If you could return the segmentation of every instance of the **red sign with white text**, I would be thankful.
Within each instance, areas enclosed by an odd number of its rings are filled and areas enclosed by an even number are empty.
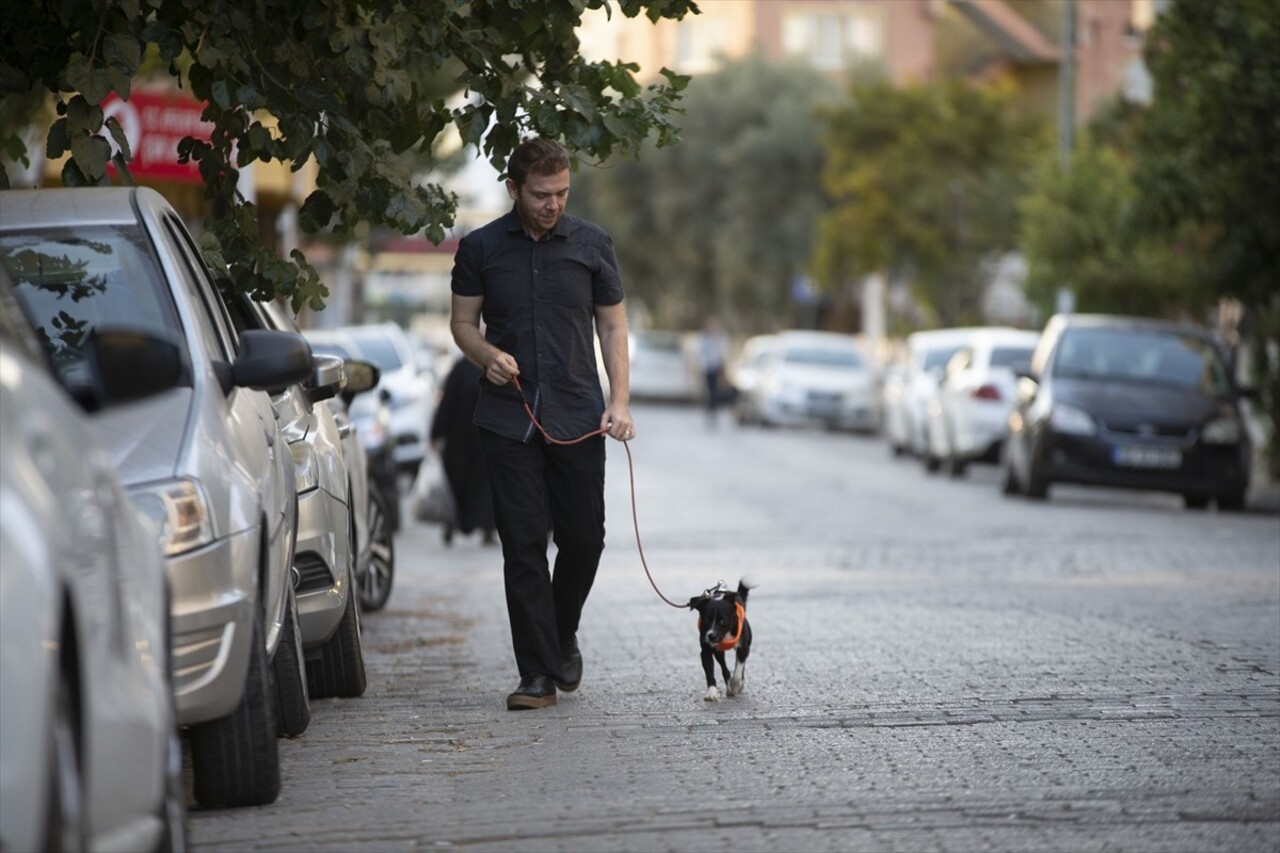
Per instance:
[[[120,123],[130,146],[132,157],[129,168],[134,178],[193,183],[201,181],[197,162],[193,161],[183,164],[178,163],[177,145],[187,135],[207,142],[211,137],[213,125],[200,119],[205,105],[181,93],[166,93],[134,91],[127,102],[112,94],[102,102],[104,117],[115,116]]]

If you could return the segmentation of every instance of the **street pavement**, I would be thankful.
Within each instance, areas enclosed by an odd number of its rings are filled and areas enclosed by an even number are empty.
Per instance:
[[[1185,510],[1174,496],[1062,487],[1041,503],[1000,496],[994,468],[975,468],[965,480],[925,474],[917,462],[892,458],[880,439],[803,430],[709,429],[696,409],[636,405],[639,438],[632,445],[643,552],[661,592],[680,602],[720,581],[753,580],[748,610],[755,637],[743,696],[707,703],[693,614],[661,602],[644,574],[633,533],[626,453],[609,443],[608,544],[579,635],[586,666],[582,687],[550,709],[512,713],[503,700],[517,682],[502,592],[500,552],[471,536],[444,547],[437,528],[407,520],[398,540],[396,585],[387,610],[364,616],[368,693],[358,700],[315,700],[310,730],[281,744],[284,790],[271,807],[191,813],[195,850],[769,851],[1276,851],[1280,846],[1280,517],[1272,506],[1236,514]]]

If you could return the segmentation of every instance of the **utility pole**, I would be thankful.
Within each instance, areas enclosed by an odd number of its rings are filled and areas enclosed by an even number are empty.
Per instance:
[[[1059,74],[1059,152],[1061,163],[1064,169],[1069,168],[1070,158],[1074,142],[1075,106],[1076,48],[1076,21],[1077,17],[1076,0],[1062,0],[1062,27],[1060,47],[1061,56]]]

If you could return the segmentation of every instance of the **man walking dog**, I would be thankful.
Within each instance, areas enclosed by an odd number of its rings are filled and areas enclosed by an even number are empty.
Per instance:
[[[509,157],[505,184],[513,205],[512,211],[461,238],[452,275],[452,334],[463,354],[484,369],[474,421],[480,433],[492,487],[496,523],[503,550],[505,592],[520,685],[506,699],[510,711],[555,705],[557,692],[577,689],[583,668],[576,637],[582,609],[593,583],[604,544],[604,434],[623,442],[635,436],[629,401],[627,327],[618,265],[610,236],[596,225],[564,213],[571,185],[568,153],[552,140],[537,138],[522,142]],[[551,437],[567,441],[600,429],[601,433],[583,441],[564,445],[546,441],[526,412],[526,403]],[[597,333],[610,388],[607,406],[600,385],[593,343]],[[547,554],[549,522],[558,552],[552,575]]]

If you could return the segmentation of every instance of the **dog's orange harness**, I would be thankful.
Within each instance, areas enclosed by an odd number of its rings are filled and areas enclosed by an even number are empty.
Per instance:
[[[740,602],[735,602],[736,614],[738,623],[736,632],[733,635],[724,637],[715,647],[717,651],[727,651],[733,649],[737,644],[743,631],[745,624],[745,610],[743,606]],[[703,627],[701,614],[699,615],[698,624],[699,633],[701,633]]]

